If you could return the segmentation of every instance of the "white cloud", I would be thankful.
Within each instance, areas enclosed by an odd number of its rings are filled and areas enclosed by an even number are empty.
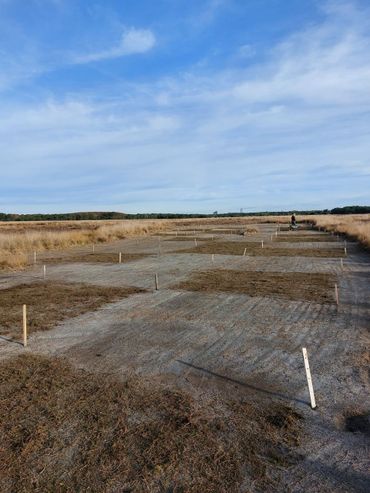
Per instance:
[[[142,29],[130,28],[123,33],[119,44],[108,49],[91,53],[76,55],[72,58],[73,63],[80,64],[116,58],[136,54],[142,54],[152,49],[156,43],[156,39],[154,35],[150,30]]]

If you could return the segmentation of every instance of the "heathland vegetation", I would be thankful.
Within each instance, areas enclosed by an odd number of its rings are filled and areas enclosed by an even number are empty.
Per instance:
[[[242,228],[250,224],[265,222],[287,223],[291,220],[289,215],[248,216],[230,217],[195,218],[189,217],[182,219],[123,220],[67,221],[26,221],[0,222],[0,269],[18,269],[27,266],[30,262],[34,251],[57,250],[90,244],[108,242],[129,237],[141,236],[160,233],[166,230],[169,231],[181,226],[193,226],[200,230],[206,222],[216,225],[221,223],[226,224],[231,221]],[[313,215],[298,215],[298,220],[312,223],[316,226],[326,230],[346,235],[361,242],[365,247],[370,247],[370,214],[345,214],[341,215],[327,214],[317,214]]]

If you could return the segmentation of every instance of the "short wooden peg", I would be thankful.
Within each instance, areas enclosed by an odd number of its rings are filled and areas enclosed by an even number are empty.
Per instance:
[[[309,390],[311,406],[312,409],[315,409],[317,407],[316,404],[313,387],[310,369],[307,352],[306,348],[302,348],[303,355],[306,374],[307,381]]]
[[[27,308],[25,303],[23,306],[23,346],[26,347],[27,345]]]

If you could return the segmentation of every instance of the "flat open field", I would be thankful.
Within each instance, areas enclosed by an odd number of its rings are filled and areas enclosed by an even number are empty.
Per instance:
[[[124,239],[95,245],[80,245],[72,249],[44,252],[33,266],[19,272],[4,272],[0,277],[0,490],[6,492],[30,491],[159,492],[336,492],[369,492],[370,401],[369,348],[370,306],[370,255],[347,239],[345,256],[343,239],[310,230],[276,233],[275,223],[253,224],[254,233],[241,237],[239,221],[223,224],[202,224],[195,233],[193,224],[171,234]],[[301,348],[307,347],[318,409],[311,410]],[[26,349],[19,343],[22,335],[21,315],[23,302],[29,306],[30,335]],[[339,294],[339,307],[335,297],[335,284]],[[43,277],[43,264],[47,264],[45,281]],[[122,263],[118,263],[118,252],[122,252]]]

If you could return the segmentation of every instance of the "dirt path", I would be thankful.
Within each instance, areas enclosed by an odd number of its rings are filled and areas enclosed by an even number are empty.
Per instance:
[[[47,266],[47,279],[56,281],[79,282],[108,286],[135,286],[149,290],[64,322],[50,331],[33,334],[27,349],[0,340],[0,350],[3,357],[27,351],[67,356],[76,366],[121,376],[133,372],[187,388],[220,393],[224,398],[239,395],[252,399],[278,399],[295,405],[305,417],[305,438],[300,451],[305,459],[287,471],[285,491],[364,492],[370,490],[369,461],[369,431],[353,433],[345,430],[347,416],[361,414],[368,415],[370,410],[369,388],[370,255],[362,252],[355,244],[347,243],[348,257],[344,259],[344,271],[338,258],[257,256],[216,255],[213,262],[210,254],[173,253],[190,248],[195,241],[167,241],[149,237],[141,240],[126,240],[96,247],[101,252],[145,253],[150,256],[126,264],[72,263],[51,264]],[[211,293],[180,291],[171,287],[186,279],[193,272],[214,268],[276,272],[330,273],[336,275],[341,305],[329,304],[284,300],[277,297],[254,297],[236,293]],[[317,411],[310,410],[301,350],[304,345],[308,349],[318,405]],[[33,281],[42,275],[41,265],[37,265],[28,271],[0,276],[0,288]],[[276,228],[272,225],[258,225],[259,233],[251,237],[219,234],[214,241],[269,241]],[[284,242],[284,248],[343,248],[342,241]],[[159,291],[154,290],[154,273],[159,275]],[[299,235],[312,235],[312,231],[300,231]],[[79,253],[87,252],[87,248],[74,250]],[[199,236],[211,237],[209,232]]]

